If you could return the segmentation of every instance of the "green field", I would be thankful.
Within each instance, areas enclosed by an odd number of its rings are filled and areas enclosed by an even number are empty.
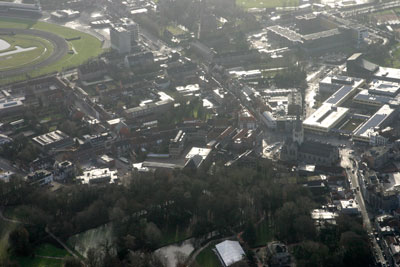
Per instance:
[[[289,7],[298,6],[299,4],[299,0],[236,0],[237,5],[247,9],[250,8],[265,8],[284,7]]]
[[[69,48],[76,53],[66,55],[59,61],[35,71],[27,74],[31,77],[35,77],[49,73],[56,72],[75,67],[82,64],[91,58],[100,55],[103,51],[101,41],[92,35],[68,28],[57,25],[44,22],[23,19],[7,18],[0,18],[0,24],[2,28],[14,28],[35,29],[54,33],[66,39],[79,37],[79,40],[68,41]],[[27,75],[21,75],[7,78],[0,80],[0,84],[22,80],[27,78]]]
[[[274,236],[273,233],[273,228],[272,230],[269,224],[266,220],[264,220],[259,224],[257,225],[256,230],[256,236],[257,236],[255,244],[254,243],[253,247],[265,246],[268,242],[272,241]]]
[[[221,264],[218,258],[214,252],[212,250],[215,246],[216,245],[212,243],[198,254],[196,258],[196,262],[199,266],[204,267],[219,267],[222,265]]]
[[[66,250],[58,248],[50,244],[46,243],[41,245],[35,249],[35,257],[12,257],[12,260],[18,263],[22,267],[26,266],[27,267],[33,266],[42,267],[59,267],[63,266],[63,258],[70,255]]]
[[[0,56],[0,71],[2,71],[36,63],[41,61],[50,56],[53,52],[54,47],[50,42],[44,39],[38,37],[27,35],[15,35],[13,36],[1,36],[1,39],[9,43],[11,46],[9,49],[1,51]],[[1,56],[1,53],[8,52],[12,51],[17,49],[16,46],[23,48],[35,47],[34,50],[27,51],[14,54]]]

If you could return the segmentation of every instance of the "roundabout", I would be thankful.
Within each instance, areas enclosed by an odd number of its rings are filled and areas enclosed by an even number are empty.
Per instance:
[[[34,29],[4,28],[0,28],[0,77],[4,77],[17,75],[27,73],[57,62],[67,54],[68,50],[68,44],[65,39],[53,33]]]

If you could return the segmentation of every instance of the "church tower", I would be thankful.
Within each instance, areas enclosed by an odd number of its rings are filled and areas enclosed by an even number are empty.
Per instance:
[[[302,121],[300,118],[299,112],[297,112],[296,120],[295,124],[293,128],[292,137],[293,142],[296,143],[296,141],[298,145],[301,145],[303,143],[304,139],[304,131],[302,123]]]

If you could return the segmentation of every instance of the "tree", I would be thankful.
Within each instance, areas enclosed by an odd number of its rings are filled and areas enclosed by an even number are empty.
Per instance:
[[[84,266],[79,259],[72,257],[69,256],[64,259],[64,267],[82,267]]]
[[[242,236],[244,240],[248,243],[250,247],[254,245],[256,241],[257,237],[256,232],[256,230],[253,223],[250,221],[249,221],[244,231]]]
[[[16,255],[25,256],[30,255],[31,251],[29,240],[29,234],[25,227],[19,227],[11,232],[9,236],[9,244],[11,249]]]

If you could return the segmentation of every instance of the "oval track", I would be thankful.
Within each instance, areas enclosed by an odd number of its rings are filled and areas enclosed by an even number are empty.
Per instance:
[[[68,51],[68,45],[64,38],[52,33],[44,31],[32,29],[5,28],[0,28],[0,38],[2,34],[8,34],[12,33],[17,34],[31,35],[45,39],[52,43],[54,47],[53,52],[50,56],[43,60],[39,62],[30,65],[24,66],[18,68],[2,71],[0,71],[0,77],[4,77],[17,75],[31,72],[32,71],[38,69],[56,62],[62,58]]]

